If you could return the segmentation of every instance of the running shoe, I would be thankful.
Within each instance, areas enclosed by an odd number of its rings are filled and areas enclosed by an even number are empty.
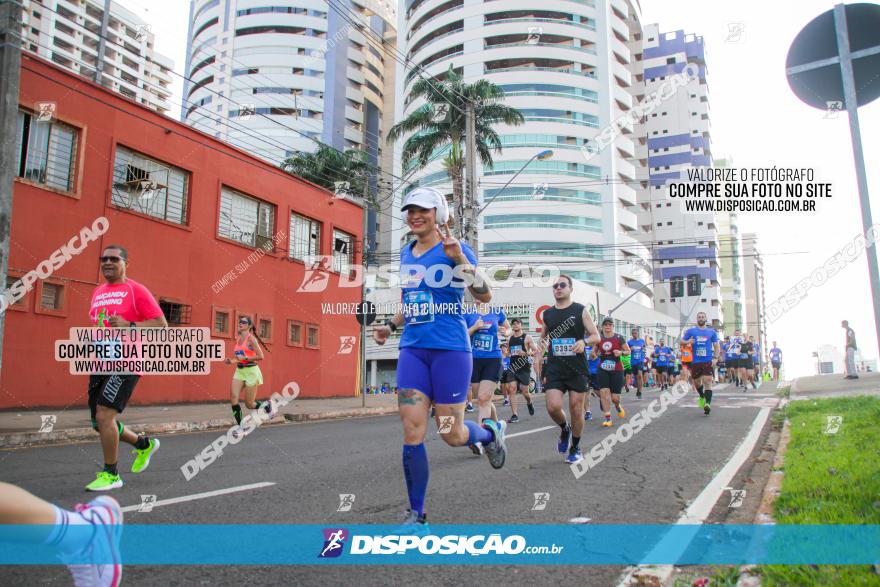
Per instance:
[[[698,402],[698,407],[700,408],[704,408],[706,404],[705,399],[704,397],[699,397]]]
[[[625,418],[625,411],[622,405],[617,405],[618,409],[617,414],[619,418]]]
[[[585,416],[584,417],[585,421],[591,421],[593,418],[592,412],[590,410],[586,410],[585,412]]]
[[[502,468],[506,459],[506,455],[505,432],[507,424],[504,420],[497,421],[489,419],[485,419],[482,424],[491,430],[494,436],[494,440],[485,447],[485,450],[491,466],[496,469]]]
[[[472,403],[468,402],[466,405],[465,412],[469,413],[473,413],[475,410],[475,409]]]
[[[757,386],[755,382],[753,380],[752,385],[753,389],[757,389]]]
[[[642,393],[641,391],[637,391],[636,395],[637,399],[641,399],[642,397]]]
[[[577,447],[570,451],[566,459],[565,458],[566,463],[570,464],[574,464],[579,462],[583,459],[580,447]]]
[[[568,451],[571,432],[570,427],[567,427],[561,431],[561,432],[557,446],[557,450],[560,454],[564,454]]]
[[[237,439],[241,438],[247,435],[247,432],[241,426],[237,426],[233,429],[232,433],[233,437]]]
[[[270,420],[274,418],[278,413],[277,407],[273,401],[267,400],[263,406],[267,415],[267,419]]]
[[[611,417],[606,417],[602,424],[603,427],[610,427],[612,426],[612,422],[610,418]]]
[[[76,504],[75,512],[90,524],[94,531],[91,539],[82,551],[61,556],[61,560],[67,564],[76,587],[115,587],[120,584],[122,572],[121,556],[119,550],[119,545],[122,533],[123,513],[117,501],[109,496],[100,496],[86,504]]]
[[[509,406],[510,404],[510,402],[508,398],[505,398],[503,402],[503,406]]]
[[[705,415],[709,415],[711,411],[711,407],[709,403],[705,404],[703,408],[704,412]]]
[[[121,487],[124,485],[119,475],[114,475],[106,471],[102,471],[98,472],[95,480],[86,486],[86,491],[106,491]]]
[[[535,414],[535,409],[532,403],[530,402],[527,403],[527,408],[530,416],[534,416]]]
[[[160,449],[160,441],[156,438],[151,438],[148,447],[142,450],[134,449],[130,452],[137,455],[132,465],[131,470],[132,473],[142,473],[149,465],[152,455]]]
[[[430,528],[426,520],[426,514],[419,515],[411,509],[407,509],[404,515],[404,520],[401,526],[392,531],[394,535],[411,535],[422,536],[431,534]]]
[[[511,423],[517,423],[520,421],[518,415],[514,414],[509,418],[508,422]]]
[[[484,450],[483,446],[481,442],[479,442],[472,444],[468,445],[469,447],[475,455],[480,456],[484,455]]]

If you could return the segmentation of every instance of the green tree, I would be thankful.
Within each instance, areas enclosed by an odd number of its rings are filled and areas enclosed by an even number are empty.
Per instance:
[[[300,153],[284,160],[279,167],[285,171],[335,192],[337,182],[348,182],[348,188],[344,190],[349,194],[356,197],[361,197],[365,194],[371,172],[374,168],[369,163],[366,151],[355,149],[349,149],[343,152],[329,146],[321,144],[314,153]]]
[[[414,111],[405,119],[394,125],[389,131],[387,141],[393,142],[408,134],[403,147],[402,157],[405,170],[420,169],[428,165],[434,154],[449,151],[443,162],[452,182],[454,203],[460,207],[463,201],[465,120],[466,105],[469,101],[475,103],[476,151],[483,166],[493,166],[492,154],[502,152],[501,140],[493,128],[496,124],[519,125],[525,121],[518,109],[503,104],[504,93],[498,86],[483,79],[468,85],[451,65],[442,82],[431,79],[422,79],[414,84],[410,93],[409,101],[424,98],[426,103]]]

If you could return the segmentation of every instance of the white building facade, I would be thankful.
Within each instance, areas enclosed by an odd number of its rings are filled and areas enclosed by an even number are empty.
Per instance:
[[[443,81],[450,66],[470,84],[482,78],[501,87],[506,96],[504,103],[523,112],[525,124],[517,126],[496,125],[504,151],[493,155],[494,167],[477,166],[478,205],[489,204],[479,217],[480,256],[485,262],[551,264],[577,279],[622,295],[651,280],[645,269],[649,253],[638,237],[637,206],[639,180],[648,174],[639,162],[633,124],[628,124],[607,147],[592,153],[598,134],[632,109],[636,83],[633,72],[637,66],[632,44],[639,45],[640,9],[637,0],[558,0],[538,6],[526,0],[409,0],[401,5],[398,30],[400,50],[412,63],[398,66],[397,121],[401,120],[423,104],[422,100],[406,102],[412,85],[419,79],[412,68],[421,66],[426,74]],[[432,186],[450,194],[453,187],[440,158],[413,175],[414,185]],[[501,189],[533,155],[552,149],[552,159],[532,161],[506,189]],[[406,238],[406,227],[397,219],[393,241],[398,249]],[[649,297],[638,293],[634,301],[649,305]],[[397,174],[405,172],[398,157]],[[403,140],[395,148],[400,153]]]
[[[715,215],[711,213],[683,213],[678,204],[665,197],[665,181],[672,179],[687,178],[687,168],[709,167],[712,163],[705,51],[702,38],[680,31],[661,33],[657,24],[645,26],[643,48],[645,93],[655,92],[673,76],[681,74],[687,69],[697,69],[699,73],[670,97],[659,104],[645,120],[650,188],[646,193],[647,209],[643,208],[640,214],[640,224],[651,231],[646,233],[652,250],[655,307],[664,313],[680,314],[683,321],[692,322],[699,311],[706,312],[710,323],[718,328],[723,322],[718,230]]]

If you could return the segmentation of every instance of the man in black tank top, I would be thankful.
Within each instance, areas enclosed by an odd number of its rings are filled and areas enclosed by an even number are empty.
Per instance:
[[[584,394],[589,388],[589,374],[587,361],[584,353],[586,348],[600,341],[598,331],[584,305],[571,301],[573,281],[567,275],[560,275],[552,286],[556,305],[544,311],[543,316],[542,346],[550,351],[542,375],[546,380],[546,403],[548,414],[562,429],[557,449],[560,454],[568,454],[566,462],[573,464],[582,460],[579,444],[584,425]],[[571,417],[571,426],[567,421],[563,406],[563,395],[569,391],[569,406]]]
[[[510,422],[518,422],[516,391],[517,387],[526,401],[527,408],[530,415],[534,415],[535,411],[529,390],[529,386],[531,377],[532,357],[538,353],[538,347],[530,335],[522,330],[522,323],[517,317],[510,321],[512,331],[508,340],[509,352],[510,371],[514,374],[517,386],[513,388],[509,397],[512,414]]]

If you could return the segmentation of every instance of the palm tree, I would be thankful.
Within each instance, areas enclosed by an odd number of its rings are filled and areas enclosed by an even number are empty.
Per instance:
[[[422,79],[414,84],[409,97],[410,101],[423,97],[427,102],[389,130],[387,141],[393,142],[405,135],[410,135],[404,144],[402,156],[404,169],[421,169],[428,165],[433,155],[447,148],[450,154],[442,161],[452,182],[454,201],[461,211],[463,205],[463,187],[464,169],[463,146],[466,124],[464,112],[469,101],[475,103],[476,151],[483,166],[493,166],[492,152],[500,153],[502,148],[499,136],[491,127],[496,124],[519,125],[525,121],[519,110],[502,104],[504,93],[498,86],[483,79],[468,85],[450,64],[444,82]]]
[[[352,196],[362,197],[367,193],[366,189],[369,179],[369,173],[373,168],[368,161],[366,151],[355,149],[349,149],[343,152],[322,143],[314,153],[306,153],[302,152],[283,161],[280,166],[282,170],[335,192],[338,182],[348,182],[348,187],[344,191]]]

